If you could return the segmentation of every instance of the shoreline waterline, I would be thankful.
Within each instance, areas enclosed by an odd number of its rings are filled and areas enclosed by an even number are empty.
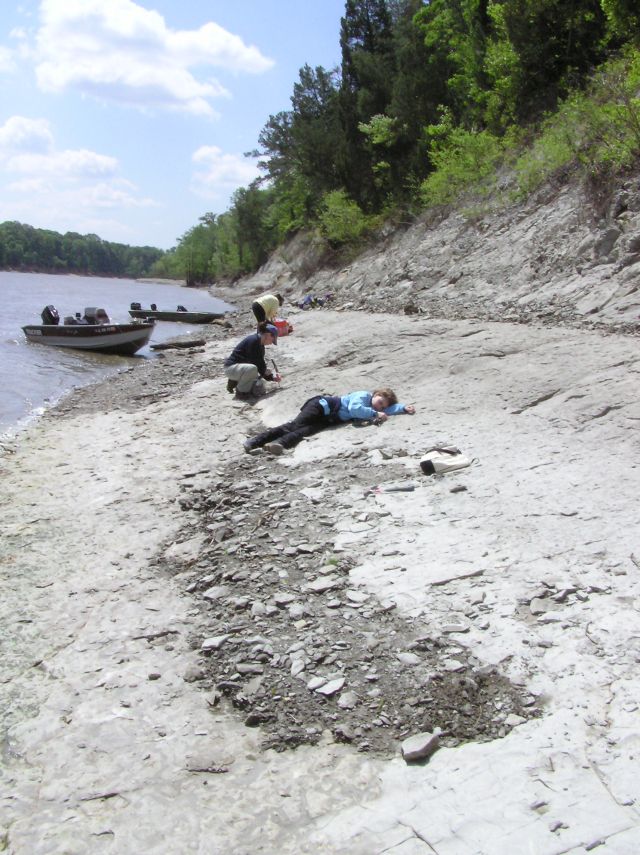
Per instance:
[[[194,291],[186,298],[185,289],[174,284],[142,283],[134,280],[43,274],[13,274],[0,271],[0,294],[4,302],[4,310],[0,318],[0,436],[18,431],[36,415],[73,389],[103,379],[143,360],[157,358],[148,344],[135,357],[122,357],[76,351],[66,348],[54,348],[26,341],[21,327],[29,323],[40,324],[40,313],[44,305],[55,305],[62,317],[90,305],[104,307],[114,323],[130,323],[129,311],[130,302],[140,302],[145,305],[155,302],[162,306],[173,307],[182,302],[188,302],[193,310],[234,313],[236,307],[206,292]],[[155,325],[150,344],[159,343],[178,336],[192,334],[198,325],[162,322]]]

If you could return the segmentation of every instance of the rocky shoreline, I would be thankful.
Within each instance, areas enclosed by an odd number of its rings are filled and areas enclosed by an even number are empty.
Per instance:
[[[635,497],[637,493],[637,358],[634,336],[542,324],[350,311],[348,294],[333,309],[296,313],[294,334],[276,350],[283,383],[255,406],[233,402],[226,393],[220,361],[246,329],[246,313],[198,333],[194,346],[172,350],[101,385],[73,393],[3,453],[2,466],[3,668],[0,684],[4,705],[0,839],[11,854],[60,852],[363,853],[512,853],[526,845],[544,853],[584,851],[607,841],[607,850],[631,854],[639,839],[633,754],[637,656]],[[377,427],[327,430],[278,459],[243,453],[242,438],[292,415],[308,393],[367,387],[386,382],[419,411]],[[471,468],[427,479],[417,467],[421,452],[436,442],[454,442],[475,459]],[[404,740],[423,733],[438,733],[440,747],[427,763],[406,763],[399,751]],[[615,448],[604,466],[597,464],[605,448]]]
[[[437,719],[441,744],[452,746],[468,740],[486,740],[504,736],[512,726],[540,713],[533,696],[512,685],[494,668],[475,659],[457,639],[468,630],[468,622],[448,625],[442,635],[420,634],[420,624],[398,615],[393,601],[374,602],[370,596],[349,588],[349,571],[355,559],[333,552],[333,524],[349,504],[322,487],[326,480],[313,464],[299,467],[294,483],[303,485],[301,498],[272,500],[269,479],[256,488],[253,473],[270,473],[270,460],[245,456],[226,465],[206,487],[195,488],[189,479],[181,481],[180,509],[190,511],[188,524],[172,538],[188,543],[197,531],[197,555],[182,556],[170,545],[153,560],[159,572],[178,577],[181,590],[201,602],[200,627],[191,634],[191,644],[203,654],[195,683],[211,693],[209,702],[227,699],[247,726],[259,727],[263,747],[279,750],[318,742],[325,731],[332,732],[336,739],[385,756],[393,756],[404,739],[431,728]],[[106,408],[134,411],[173,395],[194,382],[193,356],[204,351],[204,342],[226,336],[210,326],[203,335],[183,339],[181,347],[192,344],[184,358],[152,362],[119,375],[111,383],[76,392],[60,404],[56,414],[98,412]],[[361,485],[363,494],[358,520],[374,528],[379,511],[366,500],[372,472],[366,443],[355,437],[355,448],[342,455],[350,470],[351,486]],[[197,381],[219,376],[219,366],[200,361]],[[489,612],[479,595],[467,610],[466,618],[478,618]],[[401,467],[393,474],[403,479]]]
[[[364,498],[355,509],[327,488],[326,476],[314,465],[298,466],[294,479],[287,479],[287,492],[278,499],[269,480],[269,461],[257,466],[254,458],[234,462],[206,488],[184,490],[181,506],[198,514],[197,530],[203,541],[195,557],[180,561],[171,551],[159,564],[167,573],[179,573],[181,588],[201,601],[201,627],[191,637],[204,656],[199,678],[215,700],[227,698],[247,727],[260,727],[262,748],[284,749],[304,744],[316,744],[326,732],[360,750],[392,758],[403,740],[438,726],[441,745],[453,746],[469,740],[487,740],[502,737],[514,726],[539,713],[533,696],[510,684],[498,670],[477,660],[457,638],[469,630],[468,620],[481,619],[490,612],[473,586],[465,621],[444,626],[441,632],[425,633],[422,622],[399,615],[392,599],[379,601],[349,581],[349,572],[356,562],[354,556],[334,551],[334,525],[342,514],[354,513],[359,523],[375,532],[378,517],[389,514]],[[352,488],[370,486],[371,470],[366,442],[355,440],[356,448],[347,454]],[[193,535],[193,524],[181,534],[187,542]],[[399,556],[399,549],[386,548],[385,557]],[[261,472],[266,480],[256,485]]]

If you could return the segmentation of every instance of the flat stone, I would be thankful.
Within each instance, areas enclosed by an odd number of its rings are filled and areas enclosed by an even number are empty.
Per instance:
[[[314,593],[318,593],[342,587],[344,583],[342,579],[337,577],[321,577],[305,585],[305,589]]]
[[[315,690],[318,693],[326,696],[330,696],[340,691],[345,684],[345,678],[341,677],[330,681]]]
[[[298,544],[296,548],[298,554],[312,554],[318,551],[322,548],[319,544],[312,544],[304,543],[302,544]]]
[[[350,710],[356,707],[359,701],[358,697],[354,691],[348,691],[341,694],[337,702],[338,706],[342,709],[346,709]]]
[[[403,758],[407,763],[425,759],[435,752],[439,746],[439,733],[422,732],[404,740],[401,745],[401,750]]]
[[[547,611],[549,607],[549,603],[542,599],[538,598],[534,598],[529,605],[530,611],[532,615],[539,615],[543,614]]]
[[[290,670],[291,676],[295,677],[302,673],[305,670],[307,662],[305,658],[298,658],[292,662]]]
[[[186,760],[185,767],[187,771],[207,773],[220,774],[228,772],[229,766],[235,761],[232,756],[225,754],[203,754],[190,755]]]
[[[206,599],[212,601],[218,600],[228,595],[230,590],[228,586],[222,585],[218,585],[210,588],[205,591],[202,596]]]
[[[420,664],[421,660],[419,656],[413,653],[407,652],[402,652],[397,654],[396,658],[404,665],[413,666]]]
[[[361,604],[367,601],[370,597],[370,595],[362,591],[348,590],[346,594],[347,599],[353,603]]]
[[[236,672],[242,675],[251,674],[262,674],[264,671],[264,667],[257,663],[248,663],[243,662],[235,664],[235,668]]]
[[[301,603],[297,603],[293,602],[288,607],[288,612],[290,617],[294,620],[300,620],[304,615],[305,607]]]
[[[186,670],[183,676],[184,681],[189,683],[196,682],[205,678],[206,677],[206,673],[204,669],[196,665],[190,665]]]
[[[449,658],[442,661],[441,665],[443,669],[448,672],[454,672],[464,670],[465,666],[464,663],[456,659]]]

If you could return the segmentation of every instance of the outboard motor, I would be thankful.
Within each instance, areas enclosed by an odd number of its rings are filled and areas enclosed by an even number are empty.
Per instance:
[[[141,304],[138,302],[132,302],[130,305],[130,309],[134,311],[140,311],[141,309]]]
[[[44,325],[59,325],[59,315],[57,309],[52,305],[46,305],[41,314],[41,318]]]
[[[187,312],[187,309],[182,305],[178,305],[177,307],[177,311],[180,312]]]

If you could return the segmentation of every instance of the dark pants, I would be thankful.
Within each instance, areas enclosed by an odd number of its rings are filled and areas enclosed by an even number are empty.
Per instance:
[[[324,410],[318,401],[325,396],[319,395],[311,398],[304,403],[298,415],[292,420],[262,432],[251,440],[252,447],[256,448],[264,446],[268,442],[278,441],[284,448],[288,449],[295,446],[304,438],[312,435],[334,424],[338,423],[336,418],[325,414]]]
[[[261,304],[257,302],[253,302],[251,307],[254,315],[256,319],[259,324],[266,320],[266,314],[264,309]]]

